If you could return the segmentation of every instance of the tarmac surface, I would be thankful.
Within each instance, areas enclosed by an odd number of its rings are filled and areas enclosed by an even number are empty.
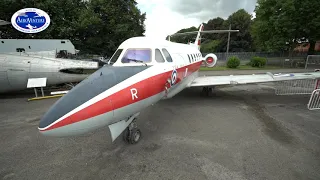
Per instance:
[[[39,134],[37,128],[40,118],[58,98],[27,102],[32,94],[0,99],[0,179],[103,179],[171,179],[175,180],[204,179],[237,179],[241,180],[250,179],[320,179],[320,111],[311,111],[306,108],[310,95],[288,96],[276,96],[270,84],[216,88],[214,95],[210,97],[201,96],[201,88],[192,88],[184,90],[172,99],[166,100],[145,109],[140,115],[137,121],[143,136],[140,142],[135,145],[127,145],[120,136],[114,143],[110,142],[111,137],[107,127],[92,133],[78,137],[62,138],[44,137]]]

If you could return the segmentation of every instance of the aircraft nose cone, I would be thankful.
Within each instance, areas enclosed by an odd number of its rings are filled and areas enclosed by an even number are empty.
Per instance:
[[[46,112],[40,121],[38,128],[42,134],[47,135],[53,135],[51,132],[71,123],[69,122],[65,124],[64,119],[71,114],[74,113],[75,109],[96,96],[109,88],[114,85],[114,78],[111,76],[108,77],[103,74],[101,70],[97,70],[100,71],[93,74],[89,78],[84,80],[76,86],[74,87],[66,94],[53,104],[51,108]],[[63,132],[59,131],[59,134],[54,134],[54,136],[63,136]],[[104,73],[107,74],[109,73]]]
[[[76,131],[75,129],[65,128],[69,125],[80,119],[83,120],[86,118],[92,118],[85,114],[77,115],[76,119],[69,119],[66,124],[65,119],[66,118],[77,111],[77,108],[96,96],[100,94],[119,83],[128,78],[139,72],[149,67],[134,67],[136,68],[128,67],[112,67],[106,66],[101,68],[73,88],[66,94],[59,99],[44,115],[40,121],[38,129],[42,134],[52,136],[64,136],[72,134],[72,132]],[[72,126],[83,130],[90,127],[80,127]]]
[[[68,113],[75,109],[90,99],[94,96],[90,90],[89,91],[90,84],[86,83],[84,83],[80,85],[80,84],[63,96],[57,101],[53,104],[51,108],[47,111],[41,119],[39,124],[39,128],[40,132],[46,135],[47,135],[46,132],[53,129],[53,128],[57,128],[54,125],[63,120],[64,116],[68,115]]]
[[[55,120],[57,120],[54,115],[57,115],[62,117],[64,115],[53,113],[58,111],[57,110],[54,106],[54,108],[50,108],[48,112],[46,113],[45,114],[41,119],[39,125],[39,129],[43,129],[49,126],[55,122]]]

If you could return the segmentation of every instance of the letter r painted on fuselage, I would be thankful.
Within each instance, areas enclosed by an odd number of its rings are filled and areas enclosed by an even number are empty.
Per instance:
[[[137,94],[138,92],[136,88],[131,88],[133,89],[130,89],[132,97],[132,101],[133,100],[138,98]]]

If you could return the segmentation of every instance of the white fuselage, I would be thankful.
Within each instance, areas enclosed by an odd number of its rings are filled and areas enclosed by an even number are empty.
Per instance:
[[[73,82],[79,82],[86,78],[89,74],[71,74],[62,72],[61,70],[72,68],[94,69],[98,69],[98,65],[97,62],[84,61],[72,60],[53,58],[49,58],[32,56],[18,55],[4,54],[0,54],[0,93],[23,90],[27,88],[28,78],[47,78],[47,86],[66,83]]]
[[[107,66],[103,67],[79,84],[60,99],[48,112],[40,122],[39,129],[43,134],[55,136],[65,136],[81,134],[91,131],[103,126],[112,124],[121,121],[155,103],[163,99],[170,98],[184,89],[198,76],[198,72],[203,60],[201,54],[196,46],[174,43],[166,41],[155,41],[152,39],[144,37],[134,37],[123,42],[110,60],[114,62],[112,66]],[[83,95],[84,89],[93,89]],[[143,62],[132,61],[129,59],[140,60]],[[74,97],[79,98],[74,101]],[[126,77],[121,80],[125,75]]]

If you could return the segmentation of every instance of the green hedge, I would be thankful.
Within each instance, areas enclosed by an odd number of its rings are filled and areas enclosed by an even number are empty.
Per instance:
[[[236,68],[240,65],[240,61],[238,57],[234,56],[233,56],[229,58],[227,63],[227,67],[230,68]]]
[[[254,67],[263,67],[265,66],[267,61],[266,58],[260,57],[252,57],[250,63],[251,66]]]

